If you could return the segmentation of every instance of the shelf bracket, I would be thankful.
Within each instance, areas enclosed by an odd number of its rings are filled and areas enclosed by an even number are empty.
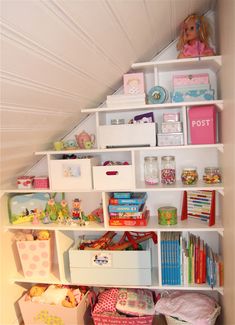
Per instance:
[[[224,191],[225,190],[221,189],[217,191],[222,195],[223,197],[224,195]]]

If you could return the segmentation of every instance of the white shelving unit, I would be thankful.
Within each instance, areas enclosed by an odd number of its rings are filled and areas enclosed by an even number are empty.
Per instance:
[[[219,243],[223,235],[222,208],[221,200],[224,194],[223,184],[213,185],[208,185],[199,180],[196,186],[186,186],[181,183],[180,176],[182,168],[193,165],[198,167],[199,179],[201,180],[204,168],[209,165],[220,165],[220,158],[223,152],[223,143],[196,145],[191,145],[187,130],[187,109],[192,106],[214,104],[220,113],[223,109],[223,102],[220,98],[212,101],[173,103],[168,102],[163,104],[132,107],[109,108],[105,107],[81,110],[87,114],[95,114],[96,132],[96,148],[88,150],[56,151],[48,151],[36,152],[36,155],[42,155],[46,156],[48,168],[44,173],[49,175],[50,184],[53,184],[52,179],[54,172],[53,168],[59,168],[68,160],[63,160],[63,154],[75,154],[80,157],[89,155],[94,157],[96,162],[86,170],[87,176],[94,180],[93,169],[107,160],[120,161],[126,161],[130,164],[122,167],[128,169],[129,185],[125,186],[126,175],[122,180],[123,187],[112,185],[106,186],[105,177],[95,190],[91,183],[88,187],[85,181],[79,184],[66,185],[66,191],[63,187],[63,179],[52,188],[43,190],[28,190],[6,189],[1,198],[1,206],[3,218],[3,225],[8,234],[8,244],[13,248],[8,262],[13,270],[10,279],[15,282],[30,284],[35,282],[56,283],[71,283],[69,274],[68,251],[78,236],[88,234],[99,236],[106,231],[112,230],[117,232],[130,231],[155,231],[160,239],[161,232],[194,232],[211,239],[219,254]],[[46,193],[59,192],[66,192],[66,200],[71,202],[73,198],[82,196],[82,207],[87,214],[97,207],[98,203],[102,201],[104,213],[104,224],[99,224],[91,221],[87,226],[80,227],[75,225],[45,224],[34,226],[30,223],[14,225],[9,222],[7,201],[9,196],[13,194],[33,193],[36,192]],[[184,138],[185,144],[180,146],[159,147],[155,146],[149,147],[133,147],[111,148],[107,149],[100,146],[100,128],[108,125],[113,128],[110,124],[111,118],[124,118],[126,122],[136,114],[141,114],[150,110],[154,113],[155,121],[159,122],[161,113],[169,110],[179,112],[183,122]],[[48,229],[54,236],[54,256],[53,271],[49,278],[43,278],[26,279],[23,275],[12,244],[15,231],[21,229]],[[200,58],[138,63],[133,64],[132,68],[145,72],[147,89],[159,82],[166,88],[170,90],[169,81],[172,77],[172,73],[186,71],[190,73],[204,71],[209,73],[217,98],[219,93],[216,77],[221,65],[221,56]],[[151,216],[147,227],[111,227],[108,222],[109,218],[107,204],[110,192],[117,191],[125,191],[148,192],[147,204]],[[214,226],[210,227],[206,224],[199,221],[190,220],[180,221],[180,214],[183,191],[192,190],[216,190],[216,222]],[[176,159],[177,171],[176,177],[178,181],[173,185],[164,185],[148,186],[144,184],[143,162],[145,156],[151,155],[160,157],[167,154],[174,155]],[[158,260],[152,271],[153,277],[152,285],[147,287],[152,289],[203,290],[212,290],[208,285],[172,286],[161,285],[161,272],[160,243],[157,247],[153,250]],[[159,226],[157,220],[157,209],[161,206],[170,204],[177,207],[178,213],[178,224],[174,226]],[[223,288],[217,286],[216,290],[223,294]],[[78,166],[80,159],[76,159]]]

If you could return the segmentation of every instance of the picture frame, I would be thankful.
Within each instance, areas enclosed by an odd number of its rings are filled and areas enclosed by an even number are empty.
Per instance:
[[[145,93],[144,88],[144,73],[127,73],[129,74],[124,74],[123,76],[124,94],[127,95],[136,95],[143,94]]]

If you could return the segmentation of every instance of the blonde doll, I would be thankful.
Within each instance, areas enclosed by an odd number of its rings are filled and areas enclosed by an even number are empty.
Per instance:
[[[209,45],[209,40],[210,32],[209,25],[205,18],[196,14],[192,14],[187,17],[183,22],[178,43],[177,44],[177,48],[180,52],[177,58],[183,58],[203,56],[209,56],[214,55],[214,51]]]

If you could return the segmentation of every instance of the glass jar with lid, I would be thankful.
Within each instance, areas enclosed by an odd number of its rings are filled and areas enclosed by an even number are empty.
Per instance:
[[[206,167],[204,171],[203,180],[206,184],[214,184],[221,183],[222,179],[221,172],[220,168],[216,167]]]
[[[176,180],[176,172],[175,157],[173,156],[163,156],[161,159],[161,180],[162,184],[174,184]]]
[[[197,168],[193,167],[188,167],[190,168],[185,168],[182,170],[181,177],[182,183],[186,185],[193,185],[197,183],[198,179],[198,177]]]
[[[144,179],[146,184],[151,185],[158,184],[159,182],[159,172],[158,161],[158,157],[152,156],[148,156],[144,158]]]

